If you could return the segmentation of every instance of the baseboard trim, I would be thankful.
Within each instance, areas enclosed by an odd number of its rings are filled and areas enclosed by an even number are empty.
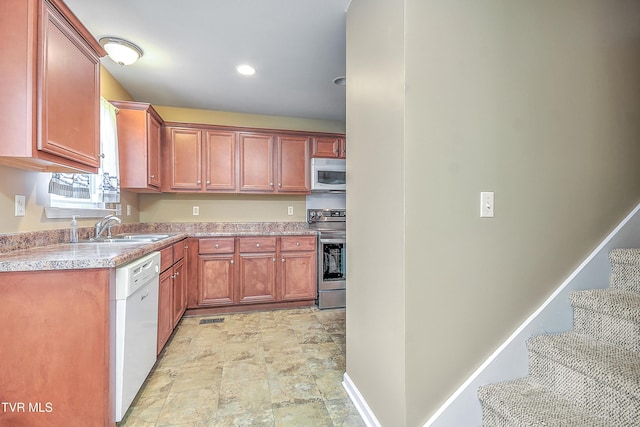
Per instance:
[[[381,427],[381,425],[370,408],[362,395],[347,373],[345,372],[343,376],[343,380],[342,384],[352,402],[358,411],[361,417],[367,426],[368,427]]]
[[[608,286],[608,277],[610,273],[610,265],[608,261],[608,251],[616,247],[640,247],[640,206],[638,204],[578,267],[549,297],[538,309],[517,328],[445,402],[430,418],[423,427],[481,426],[481,409],[476,393],[479,385],[527,376],[528,353],[526,349],[526,339],[533,335],[558,332],[572,328],[572,308],[568,299],[568,293],[574,290],[595,288]]]

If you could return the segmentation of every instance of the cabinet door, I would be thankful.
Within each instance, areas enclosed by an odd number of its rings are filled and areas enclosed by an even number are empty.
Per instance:
[[[202,187],[202,172],[201,131],[196,129],[169,127],[165,129],[168,148],[168,155],[164,162],[169,166],[168,181],[170,190],[200,190]]]
[[[207,190],[223,192],[232,192],[237,190],[236,141],[236,132],[210,131],[205,131],[204,137],[205,151],[205,174],[206,178],[205,187]]]
[[[281,300],[296,300],[315,299],[317,295],[316,272],[316,256],[315,252],[307,251],[298,251],[296,252],[282,252],[280,263],[281,269],[280,273],[281,291]]]
[[[198,282],[198,304],[201,306],[209,306],[230,305],[234,303],[234,294],[233,290],[235,279],[235,262],[233,253],[224,255],[199,255]]]
[[[160,153],[161,133],[161,123],[154,117],[150,113],[146,113],[147,117],[147,133],[148,137],[147,146],[148,153],[147,182],[149,186],[160,189],[161,184],[161,157]]]
[[[180,260],[174,265],[173,270],[172,315],[172,329],[175,327],[182,316],[186,308],[186,281],[184,260]]]
[[[239,293],[238,298],[238,303],[247,303],[272,302],[276,301],[275,271],[276,257],[276,252],[269,253],[242,253],[239,255],[240,273],[238,288]]]
[[[72,27],[46,1],[43,2],[42,39],[38,41],[42,64],[39,85],[41,93],[38,99],[41,115],[38,150],[95,168],[100,166],[99,99],[99,61]]]
[[[278,175],[277,186],[277,191],[281,193],[310,193],[310,161],[309,138],[302,136],[279,136],[277,146],[277,171]]]
[[[336,158],[340,157],[341,152],[340,149],[342,138],[337,136],[335,137],[318,137],[314,138],[313,142],[313,146],[312,157],[323,157]]]
[[[158,338],[157,353],[159,354],[162,350],[173,330],[173,315],[172,311],[173,303],[172,299],[173,289],[172,269],[170,268],[160,275],[159,284],[159,296],[158,319]]]
[[[240,177],[239,190],[246,192],[274,192],[274,179],[273,160],[274,146],[273,135],[268,134],[248,133],[239,133],[240,155]]]

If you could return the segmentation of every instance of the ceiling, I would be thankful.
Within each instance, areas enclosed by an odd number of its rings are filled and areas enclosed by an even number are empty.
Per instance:
[[[101,62],[136,100],[156,105],[341,121],[345,121],[345,87],[335,85],[332,79],[345,75],[345,33],[347,0],[64,0],[69,7],[97,39],[106,36],[120,37],[137,44],[145,53],[134,65],[120,66],[106,56]],[[235,70],[236,66],[247,62],[257,70],[254,76],[242,76]]]

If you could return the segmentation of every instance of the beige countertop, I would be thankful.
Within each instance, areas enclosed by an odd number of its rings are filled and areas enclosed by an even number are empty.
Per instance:
[[[114,228],[114,234],[125,232],[148,233],[162,232],[171,234],[170,237],[151,243],[64,243],[68,238],[68,231],[55,230],[30,233],[18,233],[7,235],[0,235],[0,254],[0,272],[104,268],[113,268],[134,260],[146,254],[163,248],[187,237],[250,236],[283,235],[316,235],[317,231],[309,230],[306,223],[167,223],[159,224],[125,224],[119,229]],[[92,229],[83,229],[81,233],[81,239],[91,237]]]

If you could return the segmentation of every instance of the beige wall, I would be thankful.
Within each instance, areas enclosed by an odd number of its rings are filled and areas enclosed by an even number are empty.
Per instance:
[[[347,137],[349,141],[349,155],[347,159],[347,209],[349,216],[347,223],[347,260],[349,283],[347,290],[347,372],[383,426],[405,426],[406,408],[405,326],[404,229],[404,180],[403,171],[404,153],[403,32],[403,2],[399,0],[353,0],[347,16]]]
[[[145,223],[152,222],[304,222],[306,218],[306,196],[275,195],[197,194],[140,194],[140,221]],[[200,215],[196,216],[192,215],[193,206],[198,206]],[[294,209],[294,215],[289,216],[287,209],[291,205]]]
[[[380,52],[387,48],[375,34],[375,28],[386,36],[395,29],[395,20],[381,21],[379,2],[353,0],[348,17],[348,55],[347,130],[350,144],[348,204],[350,215],[348,260],[351,281],[348,292],[347,370],[383,425],[420,426],[519,324],[524,321],[640,200],[640,55],[640,3],[633,1],[603,2],[598,0],[542,2],[531,1],[485,0],[481,2],[400,0],[386,6],[386,16],[405,13],[404,39],[394,40],[396,49],[405,53],[404,106],[404,135],[398,130],[389,138],[374,138],[372,129],[383,132],[403,107],[395,105],[396,95],[391,96],[392,110],[373,104],[364,115],[363,105],[376,99],[367,87],[385,80],[364,66],[380,66]],[[385,264],[369,249],[381,231],[359,206],[380,181],[369,181],[384,163],[392,184],[380,187],[386,205],[388,190],[404,194],[404,204],[389,194],[396,211],[385,218],[403,238],[384,235],[379,252],[392,255]],[[375,315],[395,323],[400,309],[404,320],[402,344],[383,328],[384,344],[397,347],[385,363],[376,356],[382,342],[375,334],[383,325],[370,319]],[[405,366],[404,414],[399,414],[385,398],[403,380],[388,376],[403,361]],[[495,191],[495,219],[479,218],[479,191]],[[359,156],[364,151],[388,150],[391,145],[404,154],[402,161]],[[397,70],[387,70],[389,81],[396,82]],[[395,298],[401,292],[405,309]],[[369,368],[367,379],[362,364]]]

